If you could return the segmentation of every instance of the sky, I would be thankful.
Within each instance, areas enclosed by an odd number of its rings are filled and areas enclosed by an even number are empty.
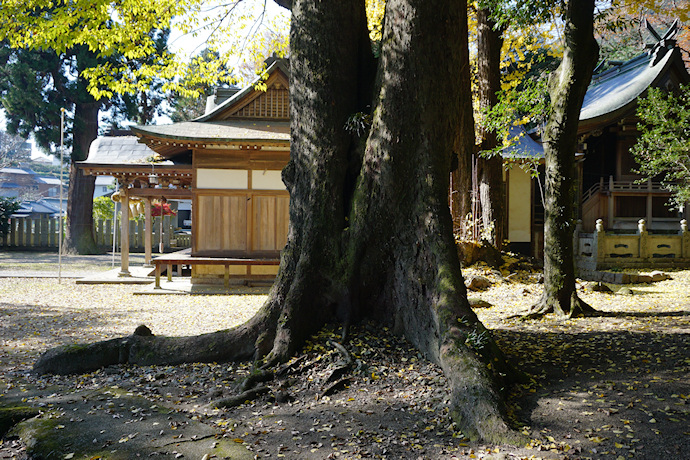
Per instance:
[[[180,25],[186,20],[182,18],[174,22],[168,43],[171,50],[179,55],[183,60],[187,60],[193,55],[203,50],[208,33],[201,31],[196,37],[190,34],[183,34]],[[238,11],[239,15],[245,14],[255,16],[263,15],[265,19],[262,27],[266,27],[273,18],[280,16],[289,17],[289,11],[279,6],[272,0],[244,0],[240,3],[244,7]],[[242,26],[236,21],[232,25],[232,33],[237,33],[241,35],[246,35],[247,30],[237,31],[237,28]],[[228,3],[221,0],[213,0],[204,4],[223,3]],[[241,56],[237,56],[238,62],[230,62],[231,65],[237,65]]]

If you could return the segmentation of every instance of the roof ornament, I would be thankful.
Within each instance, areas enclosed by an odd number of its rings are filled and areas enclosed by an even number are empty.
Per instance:
[[[644,26],[657,41],[658,42],[650,47],[648,54],[652,56],[649,65],[651,67],[655,66],[664,56],[666,52],[674,48],[676,44],[675,37],[680,28],[680,23],[678,19],[676,19],[665,33],[661,37],[656,31],[645,17],[643,24]]]

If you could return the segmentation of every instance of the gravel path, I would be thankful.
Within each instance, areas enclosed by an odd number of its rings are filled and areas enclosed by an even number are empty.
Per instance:
[[[13,251],[0,251],[0,278],[14,277],[27,278],[58,278],[58,264],[59,258],[57,253]],[[62,259],[61,276],[67,278],[82,278],[92,275],[96,272],[103,272],[120,266],[120,255],[110,253],[101,255],[63,255]],[[130,254],[130,265],[144,265],[144,254]]]

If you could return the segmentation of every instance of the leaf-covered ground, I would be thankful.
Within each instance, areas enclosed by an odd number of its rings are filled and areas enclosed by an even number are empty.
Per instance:
[[[58,344],[99,340],[129,334],[142,322],[159,335],[189,335],[230,327],[249,318],[265,298],[262,289],[236,296],[135,296],[131,293],[141,287],[76,285],[71,280],[0,278],[0,389],[45,388],[56,394],[114,387],[151,400],[211,426],[262,458],[511,458],[639,458],[689,458],[690,443],[690,271],[670,272],[672,279],[648,285],[631,285],[632,294],[579,291],[584,299],[607,316],[564,321],[553,318],[525,322],[513,317],[525,311],[542,291],[536,274],[521,272],[510,276],[479,267],[466,270],[466,274],[484,275],[494,283],[488,290],[469,294],[494,305],[475,309],[515,365],[532,376],[530,384],[512,389],[509,408],[516,427],[533,438],[530,448],[482,445],[469,442],[448,422],[446,380],[438,368],[430,364],[400,339],[365,324],[355,329],[346,347],[354,362],[351,372],[332,378],[343,356],[326,339],[337,339],[339,330],[324,331],[282,377],[268,383],[269,393],[233,409],[216,409],[210,402],[237,394],[237,382],[250,373],[250,364],[193,364],[181,366],[112,368],[81,376],[35,378],[27,373],[38,353]],[[0,449],[0,455],[22,455],[21,444],[6,439]],[[161,429],[161,437],[183,434],[184,425]],[[343,382],[330,394],[325,394],[333,382]],[[117,451],[118,438],[107,445]]]

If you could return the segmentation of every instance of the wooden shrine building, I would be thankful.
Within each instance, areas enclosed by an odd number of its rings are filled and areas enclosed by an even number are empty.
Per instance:
[[[637,165],[630,151],[639,136],[636,112],[638,98],[646,94],[647,88],[654,87],[670,91],[678,90],[679,85],[690,83],[690,77],[683,62],[681,50],[671,38],[667,37],[656,44],[647,52],[633,59],[615,66],[594,76],[584,99],[578,131],[581,148],[585,155],[582,167],[582,184],[581,217],[584,231],[593,232],[597,219],[602,219],[607,229],[636,229],[639,219],[644,218],[650,230],[677,229],[681,216],[667,206],[671,194],[656,180],[639,183],[640,175],[635,172]]]
[[[667,207],[671,194],[658,180],[640,182],[641,176],[635,172],[637,165],[630,151],[639,137],[636,112],[638,99],[644,96],[650,87],[673,91],[683,84],[690,84],[690,77],[683,61],[681,50],[673,39],[677,24],[662,36],[652,33],[660,41],[648,47],[647,51],[626,62],[609,63],[609,69],[601,69],[594,75],[586,93],[580,114],[576,163],[577,189],[576,218],[582,220],[582,231],[589,233],[594,231],[598,219],[602,219],[605,229],[625,232],[636,231],[639,219],[644,219],[646,227],[652,232],[673,232],[679,229],[679,221],[687,215]],[[508,231],[512,249],[538,257],[542,256],[544,211],[542,201],[543,185],[516,168],[505,171],[508,208]],[[544,158],[541,144],[524,135],[517,144],[503,153],[508,161],[518,161],[522,158]],[[539,172],[543,178],[543,166]]]
[[[130,129],[137,136],[140,147],[156,154],[157,160],[130,166],[122,163],[98,170],[91,156],[81,166],[86,174],[110,174],[117,177],[126,193],[122,196],[189,196],[192,201],[191,255],[186,256],[191,261],[193,282],[213,282],[222,278],[272,278],[276,274],[279,255],[287,240],[289,213],[289,195],[281,177],[281,171],[289,160],[290,136],[287,60],[274,60],[267,69],[268,78],[262,82],[266,91],[251,85],[210,109],[205,115],[194,120],[167,125],[135,126]],[[127,268],[123,260],[123,273]],[[127,246],[123,240],[123,252]]]
[[[113,132],[106,136],[98,138],[91,144],[87,160],[77,163],[85,175],[112,176],[117,179],[119,186],[119,196],[122,207],[121,228],[121,276],[129,276],[129,227],[130,205],[133,200],[143,201],[145,209],[145,264],[151,264],[152,228],[151,205],[152,199],[191,199],[192,168],[190,155],[181,155],[171,159],[155,159],[155,153],[139,142],[129,131]]]
[[[192,121],[158,126],[136,126],[131,129],[145,145],[166,160],[191,155],[192,238],[190,256],[247,259],[249,265],[234,265],[229,267],[231,276],[252,277],[263,275],[273,276],[278,271],[276,266],[249,263],[261,259],[278,259],[280,251],[286,243],[289,217],[289,196],[280,176],[289,159],[290,135],[288,81],[287,61],[275,60],[267,69],[268,77],[265,82],[265,91],[249,86],[214,108],[203,116]],[[210,281],[223,275],[222,267],[214,265],[194,265],[192,271],[192,279],[198,281]]]

